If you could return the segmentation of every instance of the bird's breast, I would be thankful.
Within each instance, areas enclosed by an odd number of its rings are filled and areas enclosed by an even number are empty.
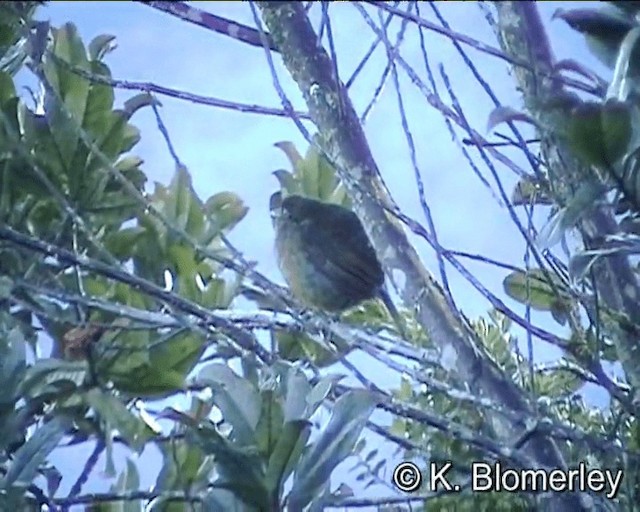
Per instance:
[[[335,276],[327,275],[326,266],[322,261],[323,255],[317,248],[309,247],[303,244],[298,230],[285,225],[278,228],[276,238],[276,250],[280,269],[293,295],[306,306],[334,312],[342,311],[351,307],[362,301],[364,297],[354,296],[353,291],[345,288],[344,283],[337,281]]]

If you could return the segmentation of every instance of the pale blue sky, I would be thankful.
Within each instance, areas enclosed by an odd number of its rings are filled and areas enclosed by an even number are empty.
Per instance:
[[[72,20],[86,44],[98,34],[109,33],[117,36],[118,48],[106,58],[114,78],[149,82],[230,101],[280,108],[263,51],[182,21],[137,2],[53,2],[39,10],[39,19],[49,18],[54,26]],[[251,210],[231,236],[248,259],[259,261],[259,270],[282,283],[273,255],[273,234],[268,212],[268,197],[277,187],[271,171],[289,166],[285,156],[272,145],[281,140],[292,140],[302,152],[308,147],[291,120],[222,110],[162,96],[162,116],[180,158],[190,170],[196,190],[203,199],[223,189],[239,193]],[[525,248],[505,209],[500,207],[476,178],[448,133],[441,115],[432,109],[401,72],[402,89],[427,195],[441,242],[446,247],[481,254],[521,266]],[[409,154],[400,124],[395,91],[391,79],[364,128],[378,165],[398,204],[409,215],[423,222]],[[483,134],[493,105],[473,78],[446,37],[427,31],[426,36],[432,68],[437,75],[438,64],[443,63],[470,123]],[[374,36],[353,6],[343,3],[330,6],[341,77],[346,79],[370,46]],[[142,140],[134,152],[145,160],[144,168],[151,180],[168,183],[175,168],[150,110],[138,112],[132,121],[141,129]],[[606,76],[606,72],[585,50],[583,39],[560,21],[549,22],[553,11],[569,2],[546,2],[538,4],[557,58],[576,58]],[[494,46],[498,45],[478,6],[470,2],[448,2],[437,4],[453,29]],[[464,47],[505,105],[520,107],[520,100],[503,61]],[[382,44],[351,90],[351,98],[359,112],[368,104],[386,61]],[[486,313],[488,304],[457,274],[450,271],[449,278],[458,304],[471,319]],[[195,7],[253,26],[249,4],[237,2],[192,2]],[[501,284],[506,272],[470,262],[468,267],[488,288],[502,296]],[[424,78],[417,35],[413,26],[404,40],[403,55]],[[276,57],[282,83],[295,108],[306,110],[301,96]],[[416,246],[429,270],[437,272],[433,252],[420,240]],[[497,167],[506,185],[516,182],[509,169]],[[552,352],[541,343],[536,345],[536,356],[544,360]],[[421,5],[421,15],[434,19],[428,4]],[[116,97],[121,101],[135,93],[119,90]],[[523,312],[513,301],[505,300],[518,311]],[[571,2],[572,8],[588,2]],[[151,483],[147,474],[143,485]],[[93,483],[101,489],[105,483]],[[72,475],[80,469],[79,461]]]

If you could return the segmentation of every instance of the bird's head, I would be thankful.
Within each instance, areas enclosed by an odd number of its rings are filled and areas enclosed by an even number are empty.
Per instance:
[[[280,191],[272,195],[270,203],[270,209],[272,217],[276,222],[288,222],[298,224],[326,215],[326,211],[323,211],[322,207],[327,205],[316,200],[311,199],[298,195],[289,195],[283,198]]]
[[[310,200],[298,195],[291,195],[284,198],[281,205],[281,214],[286,216],[289,219],[295,222],[300,222],[312,215],[314,211],[315,201]]]

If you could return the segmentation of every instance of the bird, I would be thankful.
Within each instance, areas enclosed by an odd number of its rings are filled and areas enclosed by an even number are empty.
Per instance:
[[[375,251],[357,215],[346,207],[293,194],[283,198],[275,219],[276,240],[275,244],[279,267],[293,295],[305,306],[333,313],[340,313],[369,299],[380,298],[402,333],[404,324],[385,287],[384,273]]]

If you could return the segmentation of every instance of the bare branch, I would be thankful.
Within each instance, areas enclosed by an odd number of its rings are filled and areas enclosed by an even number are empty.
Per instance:
[[[378,170],[355,112],[345,89],[334,75],[333,66],[327,53],[316,44],[316,36],[302,6],[295,2],[259,2],[264,20],[289,72],[297,83],[308,105],[310,114],[322,137],[322,148],[330,161],[334,163],[353,200],[358,214],[365,219],[371,237],[380,254],[386,255],[384,263],[394,282],[398,285],[404,302],[413,306],[419,323],[434,342],[440,346],[443,358],[448,359],[446,367],[468,381],[470,386],[508,408],[520,412],[523,419],[534,415],[534,409],[520,389],[503,375],[498,366],[481,350],[479,341],[472,328],[460,313],[451,309],[439,285],[422,265],[416,253],[396,224],[389,222],[384,206],[393,204],[380,182]],[[526,446],[526,451],[539,467],[565,468],[563,457],[551,439],[534,433]],[[509,444],[516,441],[525,429],[523,423],[507,421],[503,418],[495,418],[494,427],[501,437]],[[553,498],[560,510],[579,510],[584,508],[581,498],[574,493]]]

